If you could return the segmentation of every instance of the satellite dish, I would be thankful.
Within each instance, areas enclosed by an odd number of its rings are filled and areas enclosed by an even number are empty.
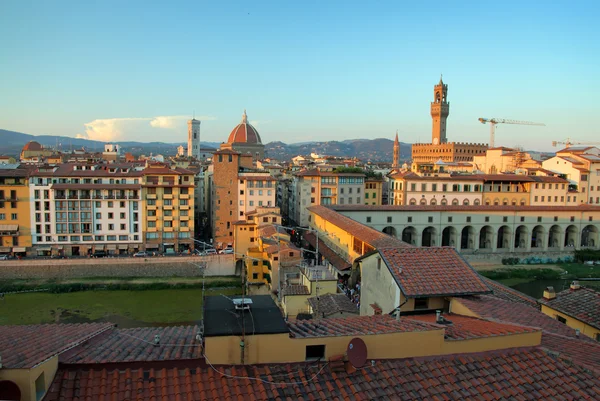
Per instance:
[[[354,338],[349,342],[347,349],[347,353],[348,359],[354,368],[360,368],[366,363],[367,359],[367,348],[365,342],[360,338]]]

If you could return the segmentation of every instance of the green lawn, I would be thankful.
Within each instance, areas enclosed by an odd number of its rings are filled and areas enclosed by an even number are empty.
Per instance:
[[[56,322],[55,318],[57,311],[64,317],[69,315],[86,319],[94,320],[110,315],[116,315],[147,323],[165,323],[190,322],[199,320],[202,315],[202,289],[174,289],[172,290],[123,291],[86,291],[60,294],[36,293],[6,295],[4,300],[0,300],[0,325],[13,324],[28,324],[51,323]],[[215,295],[219,294],[232,295],[239,293],[239,289],[227,289],[223,290],[207,290],[205,295]]]
[[[592,266],[587,265],[579,263],[565,263],[557,266],[563,269],[567,272],[569,277],[586,278],[600,278],[600,265]]]

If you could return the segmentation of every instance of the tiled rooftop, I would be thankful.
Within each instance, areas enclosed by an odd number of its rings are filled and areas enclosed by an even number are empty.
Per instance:
[[[491,291],[476,271],[458,254],[454,248],[446,247],[430,247],[426,248],[389,248],[379,249],[380,254],[400,287],[404,295],[408,297],[462,295],[487,293]]]
[[[413,246],[400,240],[367,226],[341,214],[330,208],[319,205],[308,207],[309,211],[319,216],[364,242],[365,242],[375,248],[386,247],[384,246],[397,247],[411,247]]]
[[[393,317],[389,315],[374,315],[370,316],[365,316],[345,317],[315,320],[298,320],[288,323],[290,330],[291,336],[297,338],[323,337],[368,335],[437,330],[442,328],[427,323],[406,319],[397,320]]]
[[[543,333],[542,338],[542,346],[548,349],[558,353],[560,358],[571,360],[580,365],[596,370],[600,375],[600,343],[589,341],[583,341],[579,338],[568,337],[560,335],[548,333]]]
[[[351,268],[351,264],[345,260],[340,256],[333,250],[323,241],[319,238],[319,253],[337,269],[341,271],[346,270]],[[304,238],[308,243],[314,247],[316,247],[316,236],[313,232],[309,232],[304,234]]]
[[[589,212],[600,212],[600,206],[586,204],[582,204],[577,206],[534,206],[528,205],[524,206],[518,205],[427,205],[383,205],[379,206],[375,205],[335,205],[329,206],[330,210],[343,213],[345,211],[372,211],[383,212],[402,211],[406,212],[417,211],[429,211],[433,212],[446,211],[479,212],[494,212],[498,211],[515,212]],[[324,206],[315,206],[308,209],[310,210],[319,207],[325,208]],[[326,216],[321,216],[328,220]]]
[[[450,321],[452,324],[441,324],[440,326],[445,328],[445,335],[448,340],[465,340],[477,338],[485,338],[517,334],[532,333],[540,330],[534,328],[515,325],[507,323],[503,323],[486,320],[453,314],[443,314],[444,318]],[[430,323],[436,323],[436,314],[426,314],[424,315],[414,315],[405,317],[405,319],[410,319]]]
[[[529,306],[539,309],[538,304],[536,299],[502,284],[494,280],[481,276],[481,277],[490,288],[492,289],[494,296],[508,301],[522,303]]]
[[[61,355],[59,359],[61,363],[74,364],[91,364],[125,362],[181,360],[186,359],[196,359],[202,357],[201,347],[195,338],[200,328],[196,326],[180,326],[178,327],[151,327],[128,329],[113,329],[101,334]],[[159,335],[161,345],[156,347],[153,343],[155,335]]]
[[[344,294],[330,294],[320,295],[317,302],[317,297],[308,298],[308,301],[313,311],[318,311],[318,314],[325,317],[333,315],[356,314],[360,311],[353,302]]]
[[[57,355],[73,346],[114,327],[111,323],[91,323],[87,324],[55,324],[8,326],[0,326],[0,354],[4,368],[31,368],[51,357]]]
[[[572,317],[600,330],[600,292],[594,290],[589,288],[582,287],[576,290],[568,289],[556,294],[556,299],[548,300],[543,298],[539,300],[540,303]]]
[[[575,337],[575,330],[542,313],[540,310],[522,303],[513,302],[502,299],[495,296],[481,295],[482,296],[463,297],[458,300],[469,309],[483,318],[513,323],[525,326],[542,328],[544,332],[558,334],[570,337]]]
[[[299,295],[310,295],[310,292],[307,286],[303,285],[286,285],[282,287],[282,295],[286,296]]]
[[[252,366],[227,366],[169,369],[59,370],[44,401],[119,400],[255,400],[259,401],[276,400],[412,400],[416,401],[463,400],[600,400],[600,378],[592,372],[555,358],[540,348],[526,348],[502,351],[450,356],[375,361],[374,365],[369,364],[353,373],[333,371],[325,365],[288,364]]]

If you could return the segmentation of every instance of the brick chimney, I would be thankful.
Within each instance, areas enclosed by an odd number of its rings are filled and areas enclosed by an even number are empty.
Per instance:
[[[548,286],[544,291],[543,294],[543,298],[547,300],[551,300],[556,298],[556,293],[553,287],[552,286]]]

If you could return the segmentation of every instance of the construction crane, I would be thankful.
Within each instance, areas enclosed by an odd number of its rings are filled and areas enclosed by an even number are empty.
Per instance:
[[[545,124],[526,121],[521,121],[504,119],[490,118],[492,119],[484,118],[477,119],[483,124],[490,123],[490,140],[489,147],[492,148],[494,147],[495,137],[495,128],[496,124],[504,123],[507,124],[530,125],[541,126],[545,126]]]
[[[561,141],[552,141],[552,146],[556,147],[558,145],[565,145],[565,148],[569,148],[572,145],[600,145],[600,142],[581,142],[573,141],[569,138],[565,139],[567,140]]]

